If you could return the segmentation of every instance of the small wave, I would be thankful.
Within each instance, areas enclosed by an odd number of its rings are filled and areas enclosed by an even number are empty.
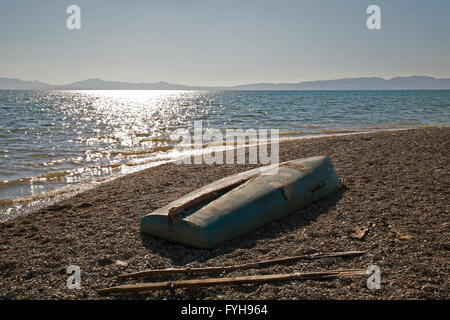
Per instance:
[[[164,143],[171,144],[169,143],[174,143],[178,142],[169,138],[165,138],[161,137],[157,138],[152,137],[154,138],[148,138],[139,140],[140,143],[145,142],[160,143]]]
[[[81,185],[71,185],[67,186],[40,194],[24,197],[11,199],[0,199],[0,222],[3,222],[21,215],[27,214],[52,204],[60,200],[73,196],[78,193],[90,189],[99,183],[95,182],[90,182],[92,183]]]
[[[354,133],[358,131],[352,130],[328,130],[324,129],[323,131],[322,129],[323,133],[327,134],[331,134],[348,133]]]
[[[61,171],[58,171],[46,173],[38,176],[26,177],[18,179],[0,181],[0,189],[4,188],[8,188],[16,186],[38,182],[53,182],[57,181],[60,182],[65,181],[64,177],[68,176],[71,172],[70,170],[65,170]]]
[[[118,137],[110,135],[104,135],[100,136],[95,136],[83,137],[79,137],[75,138],[75,141],[80,142],[99,141],[109,141],[111,140],[116,141],[120,140]]]
[[[112,151],[110,154],[113,156],[120,156],[118,155],[125,156],[137,156],[155,153],[158,152],[164,152],[172,150],[175,146],[156,146],[150,149],[141,150],[125,151],[124,150],[120,151]]]
[[[151,135],[147,133],[135,133],[135,136],[138,137],[148,137]]]
[[[0,199],[0,208],[5,208],[13,206],[15,202],[15,199]]]
[[[0,189],[2,189],[20,185],[28,183],[31,181],[31,178],[29,177],[25,178],[23,178],[12,180],[6,180],[0,181]]]
[[[298,136],[306,134],[305,132],[299,131],[289,131],[287,132],[279,132],[279,136]]]

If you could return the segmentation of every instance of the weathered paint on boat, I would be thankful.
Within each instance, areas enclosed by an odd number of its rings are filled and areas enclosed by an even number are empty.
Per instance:
[[[170,241],[200,248],[211,248],[227,240],[235,238],[289,214],[333,192],[342,185],[335,171],[330,158],[326,157],[312,157],[314,158],[301,159],[280,163],[276,174],[266,174],[273,169],[273,165],[246,171],[217,181],[192,192],[161,208],[141,218],[141,232]]]

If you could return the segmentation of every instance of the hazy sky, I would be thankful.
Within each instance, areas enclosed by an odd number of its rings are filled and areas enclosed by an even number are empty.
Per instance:
[[[42,0],[38,1],[0,0],[0,77],[12,77],[28,80],[39,80],[55,84],[61,84],[89,78],[135,82],[165,81],[193,85],[229,85],[256,82],[291,82],[361,76],[380,76],[386,78],[402,75],[428,75],[438,77],[450,77],[450,0],[444,0],[319,0],[256,0],[252,1],[240,0],[135,0],[131,1],[95,0]],[[371,3],[381,6],[381,30],[368,30],[366,26],[366,9]],[[66,25],[66,9],[71,3],[81,7],[81,30],[67,30]]]

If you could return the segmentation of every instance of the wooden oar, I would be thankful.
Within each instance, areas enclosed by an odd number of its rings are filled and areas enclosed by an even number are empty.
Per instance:
[[[334,279],[343,277],[360,276],[366,275],[366,271],[361,269],[351,269],[347,270],[339,270],[320,272],[297,273],[287,274],[259,275],[236,277],[211,278],[205,279],[183,280],[146,283],[124,285],[96,290],[98,294],[118,294],[141,293],[157,290],[172,290],[178,288],[193,288],[226,285],[239,285],[266,282],[293,280],[309,280],[330,279]]]
[[[295,256],[291,257],[269,260],[263,261],[232,266],[216,267],[183,268],[173,268],[163,269],[147,270],[126,274],[124,274],[117,276],[121,279],[131,278],[145,276],[167,275],[172,274],[184,274],[205,273],[224,272],[228,272],[240,269],[246,269],[263,267],[276,264],[285,263],[301,260],[322,258],[335,257],[345,257],[361,255],[367,252],[365,251],[349,251],[347,252],[317,253],[308,255]]]

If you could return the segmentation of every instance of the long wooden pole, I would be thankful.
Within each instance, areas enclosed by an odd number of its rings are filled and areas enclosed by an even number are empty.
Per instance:
[[[205,273],[226,272],[230,272],[235,270],[244,269],[257,268],[276,264],[285,263],[301,260],[334,257],[345,257],[361,255],[367,252],[365,251],[349,251],[347,252],[317,253],[308,255],[295,256],[291,257],[269,260],[263,261],[232,266],[214,267],[186,268],[173,268],[163,269],[147,270],[126,274],[119,275],[118,278],[122,279],[133,278],[137,277],[176,274],[188,274]]]
[[[178,288],[193,288],[224,285],[235,285],[250,284],[266,282],[293,280],[303,280],[334,279],[343,277],[358,276],[366,275],[365,270],[359,269],[351,269],[347,270],[339,270],[320,272],[296,273],[288,274],[258,275],[238,277],[232,277],[214,278],[202,279],[170,281],[146,283],[124,285],[96,290],[98,294],[118,294],[141,293],[157,290],[172,290]]]

